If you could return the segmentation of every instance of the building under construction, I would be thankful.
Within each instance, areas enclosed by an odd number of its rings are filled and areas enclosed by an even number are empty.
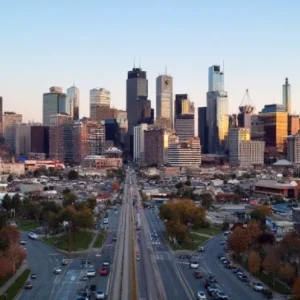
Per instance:
[[[239,107],[239,111],[240,111],[237,117],[238,119],[238,127],[248,128],[251,129],[251,116],[253,115],[255,107],[253,106],[249,93],[248,88]]]

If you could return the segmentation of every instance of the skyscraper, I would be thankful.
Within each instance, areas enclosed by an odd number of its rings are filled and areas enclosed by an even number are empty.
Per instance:
[[[184,101],[188,99],[188,94],[176,94],[175,97],[175,118],[177,114],[178,115],[179,115],[183,113],[183,109],[182,108]]]
[[[225,152],[224,151],[226,147],[226,143],[228,132],[228,101],[227,92],[224,91],[224,74],[220,70],[220,66],[213,66],[209,68],[208,76],[209,74],[209,90],[207,93],[207,115],[208,137],[208,149],[209,153]]]
[[[67,107],[66,111],[73,119],[74,120],[79,120],[79,106],[80,96],[80,92],[78,88],[74,86],[73,86],[67,89]]]
[[[206,107],[199,107],[198,110],[198,134],[200,141],[201,146],[202,144],[202,150],[201,152],[205,154],[206,153],[208,153],[208,136],[207,119],[206,115],[207,109]]]
[[[285,109],[288,113],[289,115],[291,112],[291,87],[288,81],[288,78],[285,79],[285,84],[283,86],[283,105]]]
[[[103,88],[97,89],[98,88],[93,88],[95,89],[90,90],[90,117],[93,119],[95,119],[97,108],[101,107],[110,108],[110,104],[111,98],[110,91],[107,90]]]
[[[157,119],[166,119],[169,128],[173,128],[173,79],[171,76],[167,75],[161,75],[156,78],[156,115]]]
[[[128,71],[128,76],[126,84],[126,107],[128,119],[128,132],[132,137],[133,133],[133,127],[138,124],[138,103],[137,99],[140,97],[148,97],[148,83],[147,76],[146,72],[139,68],[134,68],[130,71]]]
[[[62,88],[58,87],[51,87],[49,93],[44,93],[43,96],[43,124],[46,125],[50,125],[50,116],[53,115],[59,114],[63,114],[67,113],[66,98],[66,94],[62,93]]]

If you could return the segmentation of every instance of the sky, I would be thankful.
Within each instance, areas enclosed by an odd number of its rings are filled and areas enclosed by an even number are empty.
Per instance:
[[[291,84],[292,94],[292,111],[300,114],[300,37],[300,1],[258,0],[247,1],[223,0],[163,0],[136,1],[72,0],[49,1],[31,0],[11,0],[0,2],[0,94],[3,98],[5,111],[14,111],[22,114],[25,121],[42,121],[42,94],[48,91],[50,86],[60,86],[65,90],[74,84],[80,89],[80,116],[89,116],[89,90],[96,87],[102,87],[111,91],[112,106],[121,109],[126,109],[126,82],[127,72],[133,67],[134,61],[146,71],[149,82],[149,96],[155,109],[155,78],[166,71],[174,77],[174,93],[188,93],[196,107],[206,106],[206,94],[208,87],[208,67],[215,64],[224,65],[225,89],[228,93],[229,113],[236,113],[247,88],[257,111],[260,111],[264,104],[282,103],[282,85],[287,76]]]

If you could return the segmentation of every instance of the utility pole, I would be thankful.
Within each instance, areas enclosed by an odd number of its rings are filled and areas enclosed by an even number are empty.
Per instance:
[[[72,224],[70,220],[69,222],[68,227],[68,251],[70,254],[71,250],[71,228]]]

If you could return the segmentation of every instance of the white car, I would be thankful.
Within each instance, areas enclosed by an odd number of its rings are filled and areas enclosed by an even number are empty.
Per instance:
[[[21,240],[20,243],[20,245],[26,245],[26,241],[25,240]]]
[[[100,290],[97,290],[95,293],[96,299],[105,299],[105,296],[104,291]]]
[[[92,277],[96,276],[96,270],[94,269],[88,269],[86,272],[86,276],[88,277]]]
[[[204,292],[202,291],[198,291],[197,294],[197,300],[206,300],[206,296]]]
[[[61,269],[60,267],[55,267],[53,271],[54,274],[60,274],[62,270]]]
[[[199,266],[200,265],[196,262],[191,262],[190,264],[190,268],[195,269],[197,269]]]
[[[262,292],[264,289],[264,287],[261,283],[257,282],[253,284],[253,286],[254,290],[258,292]]]
[[[105,266],[109,266],[110,264],[110,262],[108,261],[104,261],[102,265]]]
[[[29,238],[36,240],[37,238],[38,240],[38,235],[36,233],[32,232],[31,232],[28,234]]]

